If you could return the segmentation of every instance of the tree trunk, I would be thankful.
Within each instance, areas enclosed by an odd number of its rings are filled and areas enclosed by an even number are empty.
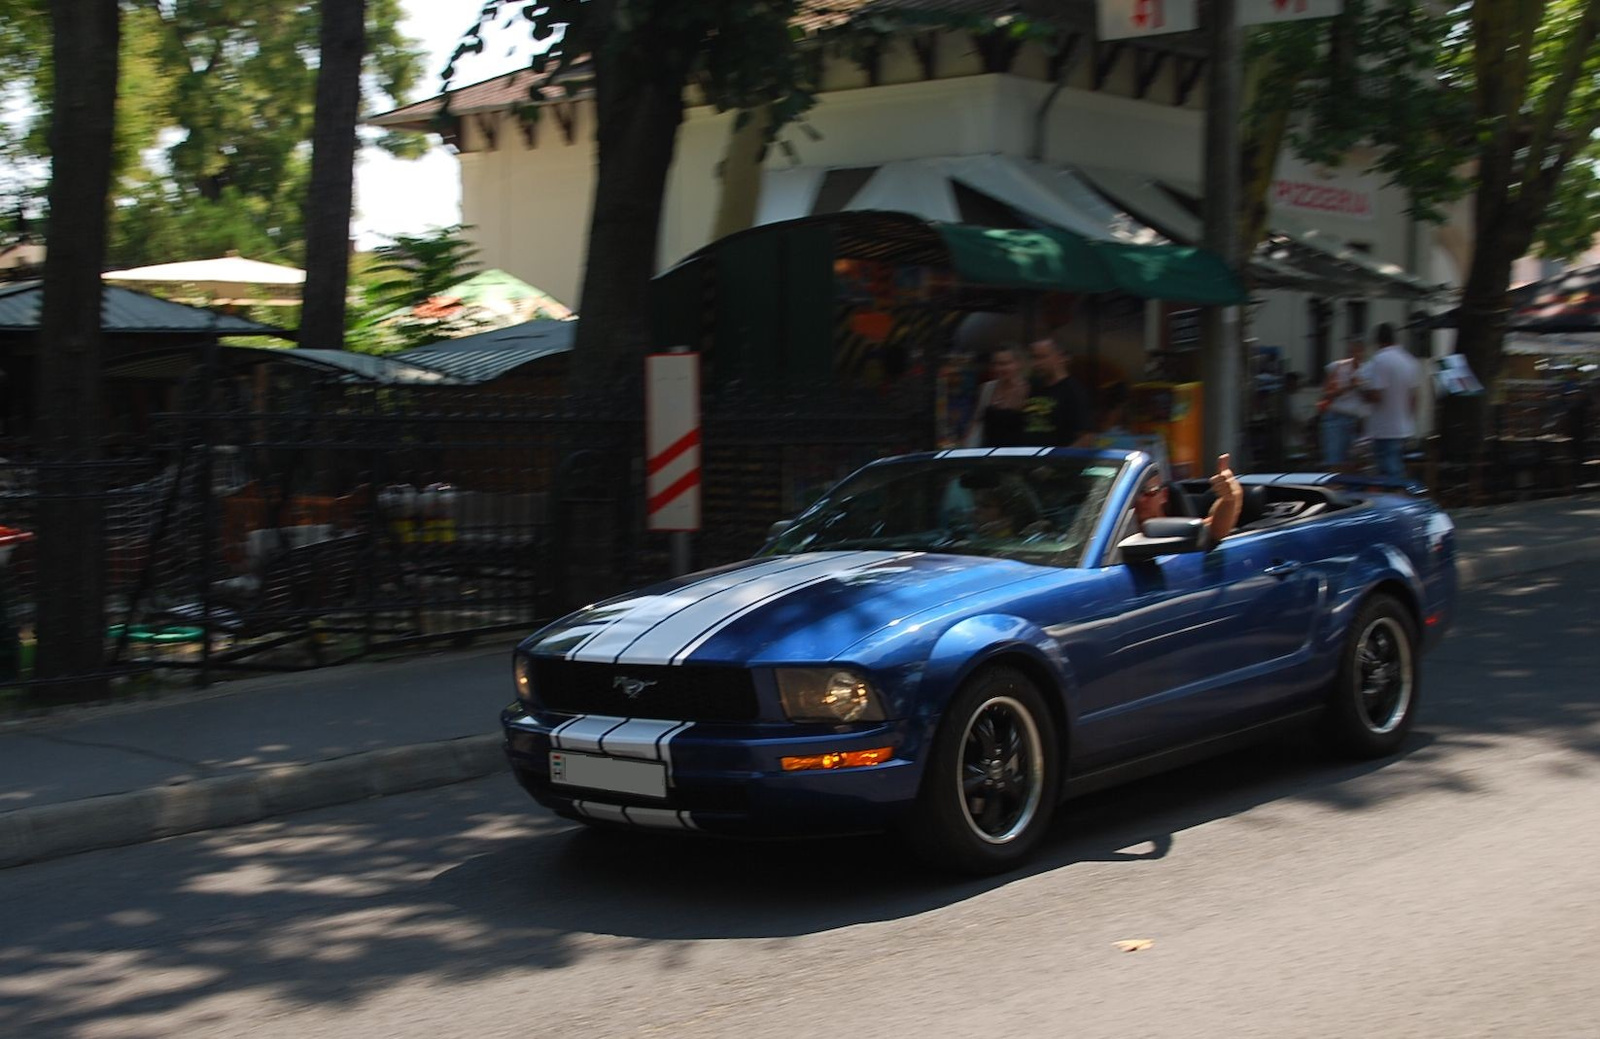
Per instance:
[[[1600,114],[1591,103],[1573,107],[1574,89],[1590,61],[1600,28],[1600,0],[1588,0],[1582,18],[1556,53],[1537,60],[1532,47],[1545,4],[1534,1],[1516,3],[1477,4],[1472,7],[1477,115],[1481,126],[1474,200],[1474,250],[1460,304],[1456,352],[1464,357],[1487,392],[1484,396],[1445,398],[1442,406],[1445,456],[1458,461],[1472,459],[1490,434],[1491,403],[1503,360],[1503,341],[1509,318],[1508,290],[1512,263],[1529,250],[1560,179],[1600,123]],[[1543,92],[1530,98],[1530,89],[1537,83]],[[1563,126],[1564,116],[1572,116],[1571,125]]]
[[[1503,360],[1503,341],[1509,318],[1509,287],[1512,264],[1529,248],[1533,234],[1532,227],[1504,226],[1516,218],[1506,215],[1506,205],[1478,205],[1480,222],[1475,237],[1475,247],[1461,299],[1455,352],[1463,356],[1487,392],[1477,397],[1448,397],[1441,402],[1442,428],[1445,456],[1453,461],[1468,461],[1491,434],[1491,404]]]
[[[305,208],[306,274],[299,342],[305,347],[343,349],[349,261],[349,231],[352,207],[353,169],[360,98],[360,78],[365,45],[365,0],[322,0],[319,41],[320,59],[316,90],[312,164]]]
[[[711,240],[715,241],[753,225],[760,200],[762,165],[771,118],[770,106],[762,106],[745,113],[748,117],[740,127],[736,118],[730,133],[726,152],[720,168],[720,185],[719,202],[712,229]]]
[[[103,473],[100,467],[103,411],[101,341],[102,268],[106,245],[120,29],[118,0],[64,0],[51,5],[55,78],[51,131],[52,174],[49,190],[49,225],[38,353],[37,417],[39,496],[35,520],[37,540],[36,678],[60,680],[40,688],[43,702],[69,702],[103,696],[105,678],[94,676],[103,663],[105,642]]]
[[[603,53],[596,58],[597,177],[573,358],[573,386],[578,392],[589,394],[635,393],[642,380],[642,358],[653,345],[648,287],[655,268],[666,180],[683,114],[682,93],[686,70],[659,67],[644,75],[637,67],[620,76],[617,69],[627,56]]]

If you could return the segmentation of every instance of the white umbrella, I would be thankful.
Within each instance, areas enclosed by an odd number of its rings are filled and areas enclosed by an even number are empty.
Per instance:
[[[297,268],[230,255],[213,259],[176,262],[108,272],[102,275],[104,281],[121,285],[175,288],[191,293],[193,298],[213,305],[298,305],[305,272]]]

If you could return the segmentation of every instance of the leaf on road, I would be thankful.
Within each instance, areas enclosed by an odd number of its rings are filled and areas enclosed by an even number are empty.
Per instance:
[[[1133,939],[1129,940],[1120,940],[1113,943],[1122,951],[1127,952],[1135,952],[1147,949],[1153,946],[1153,940],[1149,939]]]

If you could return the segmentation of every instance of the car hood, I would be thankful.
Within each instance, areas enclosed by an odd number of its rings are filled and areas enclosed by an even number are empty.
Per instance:
[[[769,663],[830,660],[862,640],[914,614],[976,596],[1048,573],[1047,568],[1005,559],[910,552],[860,551],[811,553],[764,558],[662,584],[581,610],[541,630],[523,645],[529,652],[577,660],[624,664]]]

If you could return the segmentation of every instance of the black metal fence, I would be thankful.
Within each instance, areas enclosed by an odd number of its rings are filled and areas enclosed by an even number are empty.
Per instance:
[[[703,526],[696,538],[695,564],[709,566],[747,557],[762,544],[773,521],[793,517],[831,485],[874,458],[926,449],[933,445],[933,422],[914,391],[845,390],[838,387],[811,387],[782,394],[725,392],[707,397],[702,421],[704,452]]]
[[[105,513],[103,544],[82,546],[105,559],[107,628],[103,659],[84,661],[84,672],[125,678],[172,670],[192,671],[203,682],[222,670],[314,667],[426,640],[464,641],[490,632],[529,630],[545,618],[668,573],[668,537],[646,530],[641,409],[616,400],[528,399],[460,389],[332,384],[267,410],[240,410],[220,393],[190,393],[191,407],[154,418],[143,443],[119,445],[127,459],[100,465],[90,506]],[[774,520],[791,516],[833,481],[874,457],[928,446],[931,423],[907,398],[815,388],[780,395],[724,393],[708,396],[703,411],[703,531],[694,537],[693,562],[705,567],[750,555]],[[34,606],[51,583],[26,542],[15,545],[3,584],[11,630],[0,634],[0,687],[27,687]],[[0,465],[0,525],[32,531],[37,507],[37,466],[20,456]]]

